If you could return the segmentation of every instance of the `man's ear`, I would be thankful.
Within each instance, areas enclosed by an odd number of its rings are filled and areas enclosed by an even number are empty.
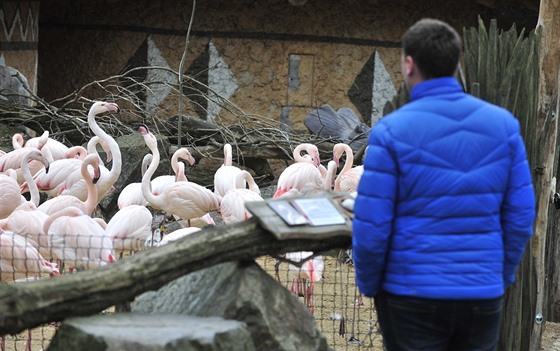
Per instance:
[[[411,56],[405,56],[404,61],[404,66],[405,72],[404,72],[407,77],[410,77],[415,73],[416,67],[414,60]]]

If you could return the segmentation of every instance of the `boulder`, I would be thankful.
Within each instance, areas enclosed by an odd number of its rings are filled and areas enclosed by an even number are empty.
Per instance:
[[[317,327],[315,320],[306,307],[289,291],[277,282],[253,261],[235,261],[221,264],[189,274],[170,283],[157,291],[141,294],[131,305],[132,311],[138,313],[152,313],[156,314],[167,313],[205,317],[213,316],[245,322],[251,334],[253,342],[257,350],[304,350],[308,351],[319,350],[331,350],[325,338]]]

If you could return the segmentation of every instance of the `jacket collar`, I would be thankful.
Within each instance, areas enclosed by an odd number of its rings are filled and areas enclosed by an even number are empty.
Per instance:
[[[419,99],[428,96],[455,93],[462,93],[463,91],[462,87],[454,77],[445,77],[441,78],[430,79],[419,83],[412,88],[410,95],[410,99],[411,101]]]

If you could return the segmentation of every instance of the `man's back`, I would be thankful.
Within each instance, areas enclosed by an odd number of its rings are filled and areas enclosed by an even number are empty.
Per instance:
[[[367,206],[358,206],[357,225],[362,221],[367,225],[381,222],[391,226],[392,236],[388,249],[383,289],[391,293],[431,298],[474,299],[500,297],[504,291],[504,247],[502,237],[502,205],[510,187],[531,186],[531,177],[527,172],[510,177],[516,162],[526,162],[523,144],[520,138],[518,122],[508,111],[463,93],[455,78],[439,78],[422,83],[412,93],[410,103],[380,121],[371,135],[360,192],[364,197],[358,201],[372,202]],[[395,181],[394,217],[388,218],[382,208],[388,196],[378,188],[391,188]],[[515,159],[516,154],[524,157]],[[399,173],[396,178],[391,172]]]

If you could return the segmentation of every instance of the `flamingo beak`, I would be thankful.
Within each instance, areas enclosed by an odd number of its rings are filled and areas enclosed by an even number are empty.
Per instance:
[[[97,165],[93,167],[93,175],[92,180],[93,184],[96,184],[98,181],[101,175],[100,167]]]
[[[318,157],[314,158],[313,157],[313,162],[316,167],[319,167],[320,163],[320,158]]]
[[[105,106],[109,112],[120,112],[120,109],[118,105],[114,103],[106,103]]]

